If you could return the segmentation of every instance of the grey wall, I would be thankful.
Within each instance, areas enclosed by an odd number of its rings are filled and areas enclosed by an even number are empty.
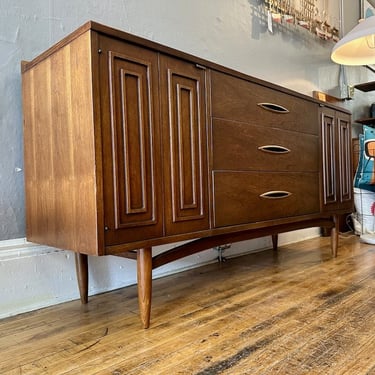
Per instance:
[[[85,22],[90,19],[136,34],[230,67],[248,74],[274,82],[308,95],[314,90],[328,91],[336,88],[340,79],[338,66],[331,63],[329,57],[332,43],[322,41],[297,26],[292,25],[276,27],[272,35],[267,31],[265,15],[261,0],[73,0],[0,0],[0,234],[0,240],[25,237],[24,214],[21,87],[20,60],[30,60]],[[372,99],[359,93],[356,100],[343,104],[358,114],[365,112],[368,104]],[[368,81],[368,72],[363,68],[350,68],[346,72],[350,84]],[[351,23],[358,18],[359,8],[357,1],[345,0],[345,10],[350,16]],[[339,0],[330,1],[331,12],[338,12]]]

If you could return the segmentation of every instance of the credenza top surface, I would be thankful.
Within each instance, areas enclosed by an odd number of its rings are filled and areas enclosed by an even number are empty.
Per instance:
[[[166,54],[199,64],[211,69],[215,70],[241,78],[263,86],[269,87],[306,100],[348,113],[352,113],[349,110],[331,103],[322,102],[306,95],[278,85],[226,67],[221,65],[161,44],[112,27],[107,26],[94,21],[87,21],[87,22],[32,60],[22,62],[22,72],[27,71],[81,35],[89,31],[95,32],[126,41],[126,42],[135,44]]]

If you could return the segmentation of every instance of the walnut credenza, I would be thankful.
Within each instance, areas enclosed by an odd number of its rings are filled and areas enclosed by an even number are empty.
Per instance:
[[[148,328],[150,320],[152,269],[180,258],[218,245],[272,234],[273,244],[276,250],[278,233],[309,227],[331,228],[332,252],[336,256],[338,237],[338,215],[352,211],[352,202],[350,113],[342,109],[201,59],[94,22],[88,22],[32,61],[22,64],[27,239],[34,242],[75,251],[78,278],[82,302],[87,302],[88,282],[87,255],[119,255],[137,260],[139,306],[143,326]],[[189,242],[153,257],[152,246],[189,240]]]

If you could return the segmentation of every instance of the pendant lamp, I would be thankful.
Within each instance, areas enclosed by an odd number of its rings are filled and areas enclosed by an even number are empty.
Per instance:
[[[340,40],[335,45],[331,54],[331,59],[336,63],[343,65],[362,65],[375,64],[375,16],[371,16],[363,20],[357,25]]]

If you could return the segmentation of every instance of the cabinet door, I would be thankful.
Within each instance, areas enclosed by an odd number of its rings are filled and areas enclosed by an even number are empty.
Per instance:
[[[336,116],[338,136],[338,149],[339,187],[339,196],[340,202],[343,206],[347,207],[351,207],[352,201],[353,180],[352,171],[352,144],[351,131],[350,116],[344,113],[336,112]]]
[[[103,160],[104,202],[106,234],[106,245],[118,244],[163,236],[162,210],[161,205],[162,201],[160,144],[158,86],[158,56],[155,52],[117,40],[102,36],[99,40],[100,52],[100,80],[103,146]]]
[[[322,158],[323,190],[323,204],[324,206],[338,203],[338,199],[336,189],[336,180],[337,172],[336,167],[337,161],[336,148],[335,115],[335,111],[325,108],[321,108],[320,112],[322,132]]]
[[[322,142],[323,198],[323,210],[343,210],[351,208],[352,200],[352,177],[351,172],[352,168],[350,116],[346,114],[326,108],[322,107],[320,112],[322,131]]]
[[[207,151],[206,116],[206,73],[205,69],[184,61],[162,55],[160,55],[160,83],[162,130],[163,134],[163,156],[165,196],[165,227],[167,235],[191,232],[209,228],[208,198]]]

